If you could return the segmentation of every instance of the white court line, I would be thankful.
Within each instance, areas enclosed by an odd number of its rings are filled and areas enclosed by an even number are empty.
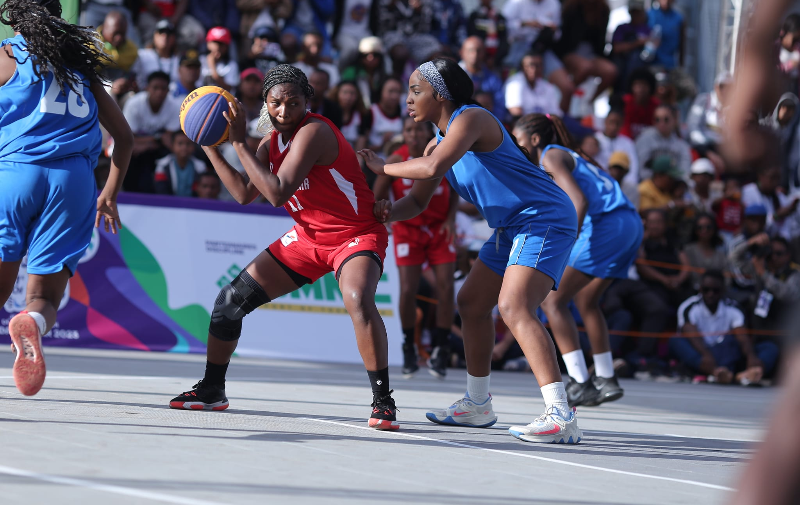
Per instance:
[[[176,504],[181,505],[221,505],[220,503],[168,495],[131,488],[112,485],[103,484],[81,479],[77,479],[36,473],[4,466],[0,466],[0,473],[33,479],[41,481],[90,489],[123,495]]]
[[[381,431],[384,433],[409,438],[428,441],[457,447],[481,450],[489,452],[533,459],[570,466],[637,477],[687,484],[707,488],[726,491],[736,491],[732,488],[694,481],[619,470],[577,463],[544,457],[510,451],[487,448],[445,440],[393,431]],[[379,431],[371,428],[333,421],[309,418],[301,418],[304,420],[315,422],[324,423],[371,431],[372,432]]]
[[[664,434],[664,436],[671,437],[684,438],[706,440],[729,441],[735,442],[754,443],[760,443],[762,440],[748,439],[740,439],[726,438],[710,437],[692,436],[673,434]]]

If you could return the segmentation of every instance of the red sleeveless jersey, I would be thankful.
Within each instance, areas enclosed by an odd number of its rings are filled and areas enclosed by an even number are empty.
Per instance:
[[[436,190],[430,201],[428,207],[419,215],[402,223],[415,226],[434,226],[440,224],[446,220],[449,208],[450,192],[451,189],[446,179],[442,178],[440,185]],[[415,181],[410,179],[396,178],[393,182],[391,188],[393,199],[396,201],[408,194]],[[412,158],[409,153],[407,145],[404,144],[392,154],[401,157],[402,161],[406,161]]]
[[[373,215],[374,195],[369,188],[354,151],[337,127],[326,118],[315,113],[307,113],[301,125],[286,144],[281,141],[277,131],[273,131],[270,141],[269,157],[271,173],[278,174],[282,163],[289,152],[295,135],[312,118],[322,121],[330,127],[336,136],[338,145],[338,156],[334,163],[327,165],[314,165],[304,180],[284,207],[296,222],[296,228],[310,240],[323,245],[333,245],[343,243],[369,229],[377,227],[383,228]]]

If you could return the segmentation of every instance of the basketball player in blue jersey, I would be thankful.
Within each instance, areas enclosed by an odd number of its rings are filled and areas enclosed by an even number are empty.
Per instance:
[[[14,29],[15,36],[0,42],[0,207],[0,301],[5,302],[12,292],[23,257],[27,254],[28,279],[25,310],[10,319],[9,330],[16,356],[12,374],[18,388],[24,395],[32,395],[39,391],[45,379],[45,366],[40,340],[55,323],[57,310],[67,284],[91,239],[93,223],[97,227],[104,219],[105,229],[114,233],[121,227],[116,201],[129,161],[133,143],[131,131],[116,103],[106,92],[98,70],[107,60],[100,50],[93,30],[72,25],[61,19],[61,6],[59,0],[6,0],[0,8],[0,21]],[[101,149],[100,122],[116,140],[108,182],[98,198],[93,172]]]
[[[541,114],[530,114],[518,119],[513,132],[518,142],[530,152],[532,160],[555,174],[557,184],[563,184],[558,174],[570,171],[585,195],[586,207],[578,212],[585,214],[578,239],[572,251],[558,290],[550,293],[542,305],[571,378],[567,390],[570,406],[595,405],[621,398],[624,392],[615,378],[607,324],[599,304],[602,295],[615,278],[627,278],[629,269],[637,257],[643,234],[642,224],[634,205],[625,197],[618,183],[593,160],[570,149],[575,143],[560,118]],[[595,367],[595,378],[590,380],[584,356],[580,346],[576,323],[568,305],[573,299],[583,320],[591,344]]]
[[[414,217],[425,209],[442,176],[446,176],[452,187],[466,200],[476,206],[495,232],[479,253],[479,257],[458,295],[468,373],[467,394],[448,408],[427,413],[427,418],[436,423],[458,426],[487,427],[496,423],[489,392],[491,357],[495,339],[492,311],[497,304],[504,321],[521,346],[540,385],[546,408],[544,413],[527,426],[511,427],[511,434],[523,440],[533,442],[578,443],[582,437],[574,411],[569,406],[553,343],[547,331],[536,316],[536,309],[552,289],[557,288],[577,235],[578,221],[574,200],[580,203],[584,197],[569,172],[563,173],[565,191],[557,185],[545,171],[531,162],[526,153],[493,115],[472,101],[473,85],[467,73],[451,60],[436,59],[420,66],[409,79],[408,112],[418,122],[431,121],[441,130],[427,147],[425,156],[404,162],[387,165],[369,150],[361,153],[370,169],[379,174],[418,180],[408,195],[393,204],[382,202],[384,220],[399,221]]]

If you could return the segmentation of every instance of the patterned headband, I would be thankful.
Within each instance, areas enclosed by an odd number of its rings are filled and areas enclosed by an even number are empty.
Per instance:
[[[438,94],[447,100],[453,100],[444,80],[436,67],[432,62],[428,61],[419,66],[417,69],[420,73],[431,85]]]

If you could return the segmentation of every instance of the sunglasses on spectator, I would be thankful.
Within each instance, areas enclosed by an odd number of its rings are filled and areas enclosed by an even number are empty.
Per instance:
[[[705,293],[719,293],[722,291],[721,288],[713,287],[701,287],[701,291]]]
[[[656,123],[657,124],[661,122],[665,122],[666,123],[671,121],[671,117],[669,116],[656,116],[654,119],[654,123]]]

